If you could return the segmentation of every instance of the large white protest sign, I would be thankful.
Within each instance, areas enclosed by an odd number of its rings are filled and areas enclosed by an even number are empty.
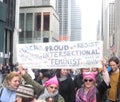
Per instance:
[[[58,42],[44,43],[26,44],[18,44],[17,49],[17,59],[18,63],[24,64],[23,65],[24,67],[33,68],[40,68],[38,69],[44,68],[48,68],[52,69],[52,68],[56,69],[61,68],[89,68],[96,67],[101,68],[101,61],[103,57],[103,43],[102,41],[98,41],[96,42]]]

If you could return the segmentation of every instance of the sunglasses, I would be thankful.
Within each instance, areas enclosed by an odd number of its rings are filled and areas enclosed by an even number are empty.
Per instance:
[[[84,79],[84,82],[89,82],[87,81],[91,82],[94,80],[92,79]]]
[[[51,89],[53,89],[57,90],[59,88],[57,87],[50,86]]]

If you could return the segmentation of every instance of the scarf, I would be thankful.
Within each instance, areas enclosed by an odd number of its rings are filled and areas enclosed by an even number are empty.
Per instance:
[[[93,88],[92,86],[86,95],[85,92],[85,88],[83,87],[78,90],[77,95],[76,94],[77,99],[78,99],[80,100],[75,102],[96,102],[96,87],[94,85]]]
[[[60,82],[66,80],[67,78],[67,76],[65,76],[61,75],[60,78],[58,78]]]
[[[38,99],[41,99],[46,100],[47,98],[56,96],[58,94],[58,90],[53,94],[48,93],[47,87],[46,89],[45,87],[44,92],[42,95],[40,95]]]

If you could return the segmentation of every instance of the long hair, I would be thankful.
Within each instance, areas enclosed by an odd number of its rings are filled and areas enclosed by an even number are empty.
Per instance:
[[[57,69],[56,71],[56,75],[59,79],[60,77],[61,69]]]

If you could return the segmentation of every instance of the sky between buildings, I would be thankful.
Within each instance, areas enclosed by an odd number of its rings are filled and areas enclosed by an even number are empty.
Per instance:
[[[82,40],[85,41],[89,41],[87,40],[92,41],[96,41],[97,29],[98,20],[101,20],[101,14],[102,0],[76,0],[76,2],[79,6],[80,4],[82,19],[81,17],[82,23],[82,32],[81,30],[82,36]]]

